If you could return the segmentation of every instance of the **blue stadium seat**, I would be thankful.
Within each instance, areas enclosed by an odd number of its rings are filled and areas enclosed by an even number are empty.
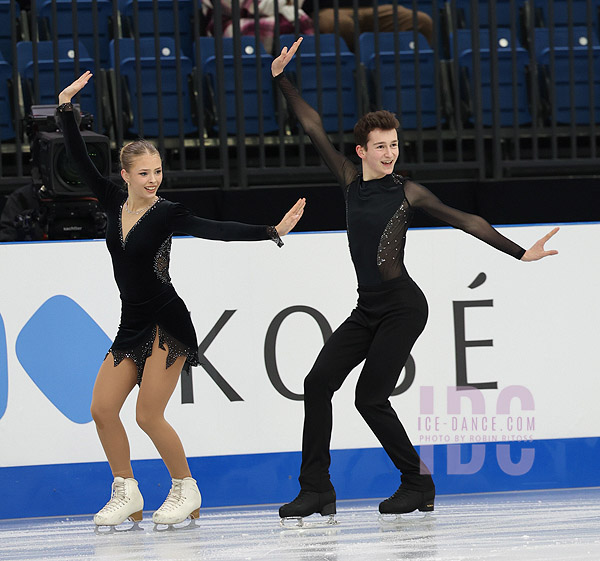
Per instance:
[[[86,48],[91,58],[95,58],[96,33],[99,50],[98,54],[100,65],[107,65],[109,58],[108,48],[109,40],[109,19],[112,13],[112,5],[111,0],[96,0],[97,19],[94,21],[94,0],[77,0],[77,25],[78,39]],[[73,15],[72,8],[74,3],[70,0],[56,0],[56,22],[53,21],[53,0],[37,1],[38,19],[40,26],[40,37],[49,40],[55,36],[53,30],[56,23],[56,38],[61,39],[68,39],[73,40]]]
[[[10,60],[11,56],[11,25],[7,25],[7,22],[10,22],[10,0],[0,0],[0,22],[3,22],[0,26],[0,55],[3,55],[4,59]]]
[[[39,100],[35,100],[33,46],[30,41],[23,41],[17,44],[18,71],[22,81],[25,101],[25,109],[28,114],[31,104],[56,104],[58,95],[62,89],[69,85],[78,76],[75,70],[75,51],[73,41],[69,39],[61,39],[57,41],[58,59],[54,59],[54,45],[52,41],[41,41],[37,43],[39,89]],[[96,92],[93,79],[80,94],[81,109],[94,115],[96,111]],[[94,61],[89,55],[83,43],[79,42],[79,75],[86,70],[95,71]],[[58,68],[59,77],[57,90],[55,87],[55,67]]]
[[[433,13],[433,4],[432,0],[417,0],[417,10],[426,13],[431,16]],[[413,0],[396,0],[398,5],[400,5],[410,9],[412,9],[413,5]],[[393,0],[379,0],[378,3],[383,5],[384,4],[394,4]],[[438,8],[441,8],[445,0],[438,0]]]
[[[534,46],[537,58],[539,59],[543,52],[550,49],[551,39],[555,47],[560,47],[587,48],[588,44],[594,47],[600,44],[598,37],[594,30],[590,36],[586,26],[574,26],[571,31],[572,37],[569,41],[569,36],[570,32],[568,27],[556,27],[551,35],[549,28],[536,28],[534,34]]]
[[[529,54],[525,49],[517,45],[512,49],[511,29],[498,29],[496,53],[497,58],[499,111],[500,126],[508,126],[530,124],[532,119],[529,109],[526,74],[526,68],[529,63]],[[479,30],[479,54],[480,60],[479,75],[474,74],[474,54],[472,44],[472,35],[470,30],[457,30],[458,64],[463,74],[462,92],[463,99],[472,103],[475,87],[481,86],[482,122],[483,126],[491,126],[493,122],[492,99],[492,72],[489,30]],[[466,121],[474,123],[476,115],[470,115]],[[449,44],[454,45],[453,37]],[[513,49],[515,62],[513,66]]]
[[[192,54],[193,37],[192,33],[193,27],[193,0],[178,0],[177,19],[181,49],[186,56],[191,58]],[[175,37],[175,13],[173,0],[159,0],[156,2],[158,11],[158,28],[159,36]],[[137,18],[139,36],[143,38],[154,37],[154,0],[137,0],[138,11]],[[134,0],[119,0],[118,6],[122,18],[125,36],[134,37],[135,25]],[[198,7],[203,3],[198,0]]]
[[[497,26],[509,28],[513,19],[518,23],[519,13],[519,7],[524,4],[524,0],[514,0],[515,11],[511,10],[511,0],[496,0],[496,5],[495,14]],[[456,9],[458,21],[458,27],[471,29],[473,26],[471,0],[455,0]],[[479,28],[490,28],[490,23],[489,0],[478,0],[478,24]]]
[[[336,42],[334,34],[320,34],[319,39],[319,51],[316,50],[316,39],[314,35],[304,36],[301,48],[285,69],[295,75],[296,84],[301,86],[301,92],[304,99],[315,109],[319,110],[318,101],[321,96],[322,108],[320,112],[325,130],[329,132],[340,131],[339,117],[340,109],[342,120],[342,131],[352,130],[357,119],[357,98],[355,78],[355,61],[354,54],[350,52],[343,39],[339,38],[339,57],[336,53]],[[295,40],[295,35],[281,35],[280,40],[281,47],[290,47]],[[318,63],[320,63],[320,92],[319,89]],[[338,97],[338,84],[340,88],[340,94]],[[339,75],[337,66],[339,59]],[[341,78],[338,83],[338,74]]]
[[[256,135],[260,132],[268,133],[278,131],[278,125],[275,110],[271,71],[272,56],[266,54],[262,45],[257,57],[254,37],[241,36],[241,84],[235,84],[234,47],[232,38],[223,38],[223,63],[225,92],[218,91],[217,72],[218,63],[215,52],[214,37],[199,37],[200,60],[195,62],[205,79],[205,89],[208,93],[205,97],[207,104],[212,98],[212,106],[210,110],[214,115],[215,121],[211,131],[216,132],[219,128],[216,99],[221,96],[225,98],[226,112],[226,130],[229,135],[237,133],[236,92],[242,89],[244,113],[244,129],[246,134]],[[259,103],[262,110],[262,124],[259,119]],[[258,88],[258,74],[261,79],[260,92]]]
[[[0,141],[9,140],[15,138],[15,132],[13,126],[11,111],[12,105],[10,101],[8,82],[12,77],[12,68],[4,59],[0,51]]]
[[[183,118],[183,133],[187,134],[196,131],[191,119],[190,97],[187,77],[192,73],[192,61],[187,57],[180,55],[181,74],[177,75],[177,62],[174,38],[161,36],[159,46],[160,57],[157,61],[154,38],[143,38],[139,40],[139,60],[135,55],[135,40],[127,38],[119,39],[119,59],[118,63],[122,81],[124,99],[129,101],[129,108],[132,120],[127,132],[134,135],[155,136],[159,135],[158,110],[159,99],[157,84],[157,68],[160,63],[161,80],[160,89],[162,105],[162,116],[163,134],[168,137],[179,136],[179,103],[181,103]],[[110,45],[111,67],[116,68],[115,53],[115,42],[111,41]],[[139,63],[142,90],[138,91],[136,69]],[[140,123],[139,112],[141,103],[142,124]],[[179,97],[177,88],[180,83],[181,97]]]
[[[418,54],[415,48],[413,32],[398,32],[397,37],[398,49],[396,53],[394,33],[378,33],[379,43],[377,53],[374,33],[363,33],[360,37],[360,46],[361,60],[366,69],[370,85],[371,99],[376,100],[376,87],[381,88],[381,94],[382,108],[396,113],[403,129],[415,129],[419,126],[424,127],[434,127],[437,123],[436,107],[434,54],[424,38],[420,37]],[[377,63],[379,64],[380,80],[379,86],[375,83]],[[399,75],[397,80],[396,64],[398,64]],[[419,73],[416,72],[418,60]]]
[[[473,4],[471,0],[446,0],[441,22],[442,45],[444,50],[444,57],[450,58],[454,46],[449,44],[454,30],[463,29],[473,30],[482,29],[488,30],[492,27],[489,0],[476,0]],[[514,23],[517,38],[523,46],[527,46],[527,13],[529,13],[528,0],[496,0],[494,12],[495,22],[495,28],[501,28],[510,29]],[[478,12],[477,22],[473,21],[472,7],[477,6]]]
[[[572,15],[572,23],[576,26],[583,26],[587,24],[588,20],[588,3],[590,7],[592,21],[596,24],[597,20],[598,1],[593,0],[533,0],[536,14],[536,25],[539,27],[550,27],[550,2],[552,2],[554,26],[558,27],[567,26],[569,22],[568,18],[569,12],[569,5],[571,5]]]
[[[547,103],[549,120],[553,109],[557,123],[569,124],[573,121],[577,124],[589,124],[592,118],[591,113],[590,85],[593,85],[594,102],[594,122],[600,122],[600,44],[596,35],[588,35],[587,27],[574,27],[570,38],[568,28],[556,28],[551,38],[549,28],[536,28],[534,36],[534,45],[536,56],[540,69],[541,96]],[[554,43],[554,84],[552,84],[551,65],[552,50],[549,46]],[[592,64],[592,76],[589,70],[590,56]],[[571,105],[574,109],[574,116],[571,112]]]

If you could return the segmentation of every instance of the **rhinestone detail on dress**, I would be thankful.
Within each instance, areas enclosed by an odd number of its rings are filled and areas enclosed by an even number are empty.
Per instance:
[[[275,242],[278,247],[283,247],[284,243],[279,235],[275,226],[268,226],[267,229],[267,233],[270,239]]]
[[[172,242],[172,238],[170,235],[159,248],[154,258],[154,262],[153,267],[158,279],[164,284],[171,285],[171,279],[169,274],[170,254]]]
[[[122,220],[123,207],[126,201],[126,198],[121,205],[121,209],[119,213],[119,221],[118,219],[119,227],[119,232],[121,243],[122,248],[124,249],[129,238],[131,234],[142,220],[153,210],[156,208],[158,202],[165,200],[160,197],[158,197],[152,206],[149,207],[144,214],[142,214],[138,220],[134,224],[128,232],[127,236],[123,237]]]
[[[172,366],[177,358],[181,356],[186,356],[188,363],[192,366],[196,366],[199,364],[198,351],[185,345],[167,333],[159,326],[154,326],[150,338],[134,349],[128,350],[114,349],[111,347],[108,352],[113,354],[113,358],[114,366],[118,366],[125,358],[129,358],[135,363],[137,370],[137,384],[141,384],[146,359],[152,354],[152,349],[158,328],[159,344],[159,348],[163,350],[167,350],[166,368]]]

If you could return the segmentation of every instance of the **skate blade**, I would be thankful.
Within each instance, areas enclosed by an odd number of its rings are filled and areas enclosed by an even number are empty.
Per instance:
[[[427,512],[415,511],[410,513],[394,514],[379,514],[378,519],[382,527],[402,527],[411,524],[432,521],[436,519],[432,512]]]
[[[95,525],[94,529],[94,533],[98,535],[104,535],[117,533],[137,531],[145,531],[140,525],[140,521],[132,521],[133,523],[131,527],[119,527],[119,525]]]
[[[172,524],[155,523],[152,531],[157,532],[179,531],[186,530],[192,530],[196,528],[201,528],[197,523],[197,518],[189,518],[180,523]]]
[[[335,518],[335,514],[327,515],[327,520],[324,520],[325,516],[320,519],[307,520],[308,517],[289,517],[280,519],[280,527],[287,529],[315,529],[320,528],[327,529],[340,523]]]

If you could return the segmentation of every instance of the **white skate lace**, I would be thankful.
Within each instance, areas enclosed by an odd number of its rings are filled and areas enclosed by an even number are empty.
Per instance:
[[[173,481],[172,486],[167,497],[162,505],[157,512],[163,513],[178,509],[185,502],[186,498],[182,493],[183,481]]]
[[[112,482],[111,498],[105,506],[101,510],[98,514],[105,514],[119,509],[123,507],[130,499],[126,494],[126,486],[125,482]]]

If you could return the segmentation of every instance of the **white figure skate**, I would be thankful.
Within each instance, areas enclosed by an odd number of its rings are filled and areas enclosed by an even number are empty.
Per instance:
[[[132,478],[115,477],[112,486],[111,497],[107,504],[94,516],[94,521],[97,533],[101,527],[105,526],[109,527],[109,532],[116,531],[116,526],[128,519],[133,522],[133,527],[126,530],[141,530],[139,523],[142,519],[142,513],[144,501],[142,496],[139,490],[137,481]]]
[[[172,479],[172,486],[166,499],[159,509],[153,514],[152,519],[155,525],[153,530],[160,531],[159,525],[167,525],[166,530],[174,529],[176,524],[180,523],[189,518],[191,522],[183,528],[191,528],[195,527],[195,521],[199,516],[199,509],[201,505],[201,496],[196,481],[192,477],[187,477],[183,479]]]

